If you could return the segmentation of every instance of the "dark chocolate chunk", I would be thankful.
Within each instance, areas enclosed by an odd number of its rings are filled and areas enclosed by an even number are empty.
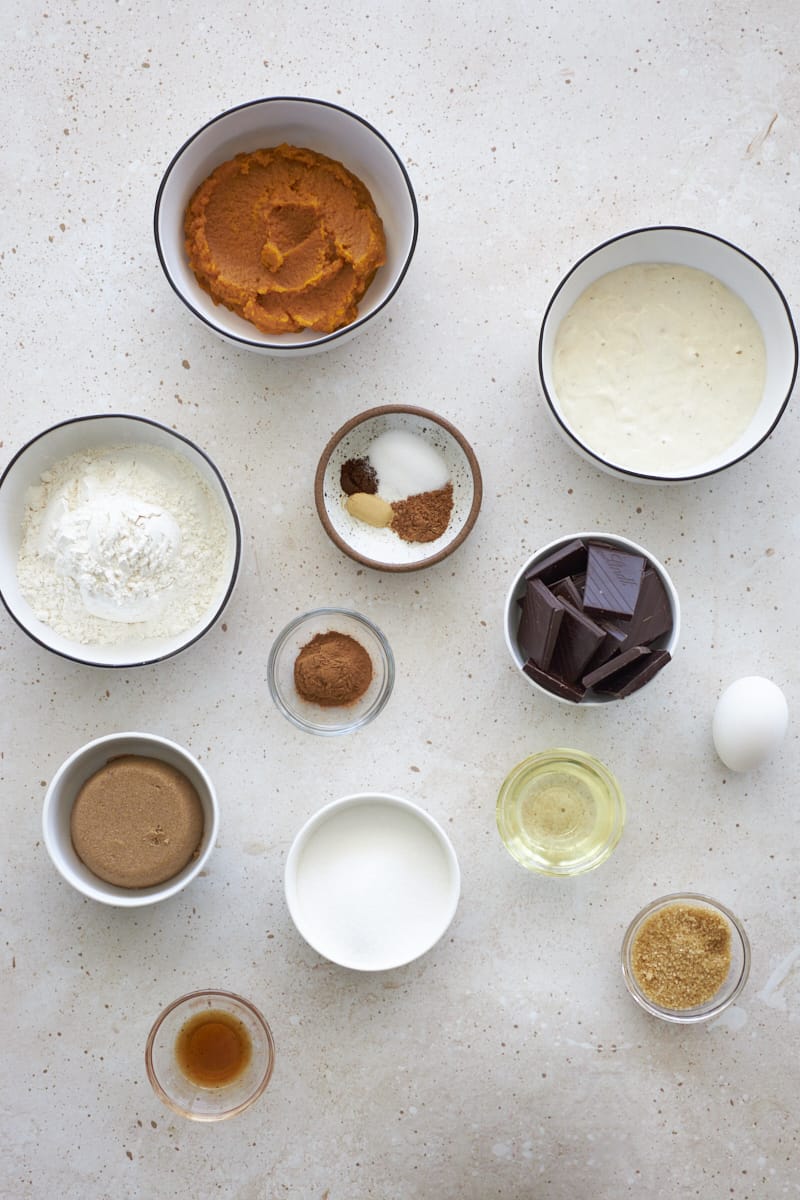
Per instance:
[[[625,632],[625,640],[621,648],[623,650],[638,644],[648,645],[663,635],[670,632],[673,626],[672,612],[668,594],[657,572],[649,567],[643,576],[635,611],[631,620],[619,625]]]
[[[647,683],[670,661],[671,655],[665,650],[653,650],[647,656],[632,663],[609,679],[595,685],[595,691],[618,699],[627,697]]]
[[[582,699],[585,693],[585,689],[578,685],[568,683],[560,677],[540,668],[529,659],[523,666],[523,671],[542,687],[560,697],[577,703]]]
[[[575,579],[570,576],[566,577],[551,585],[550,590],[554,596],[566,600],[578,609],[582,609],[583,605],[582,593],[579,588]]]
[[[547,585],[567,576],[585,570],[587,559],[587,549],[585,543],[577,539],[544,558],[528,571],[525,576],[526,580],[537,578]]]
[[[541,668],[545,669],[549,666],[564,613],[563,607],[546,586],[538,578],[527,582],[521,617],[517,635],[517,640],[522,652]]]
[[[589,670],[593,670],[619,653],[625,647],[626,637],[626,631],[620,626],[627,626],[629,622],[618,619],[613,622],[610,618],[600,617],[593,617],[597,624],[606,631],[605,639],[600,645],[595,655],[589,664]]]
[[[582,605],[586,611],[616,617],[629,618],[634,615],[639,594],[646,560],[641,556],[627,551],[592,543],[588,548],[587,572]]]
[[[613,677],[630,664],[636,662],[642,658],[650,655],[650,650],[644,646],[636,646],[612,657],[582,676],[582,684],[587,688],[594,686],[599,682],[609,679],[613,682]]]
[[[557,601],[564,608],[564,614],[550,665],[553,673],[568,683],[575,683],[581,676],[606,636],[606,631],[589,617],[565,600]]]

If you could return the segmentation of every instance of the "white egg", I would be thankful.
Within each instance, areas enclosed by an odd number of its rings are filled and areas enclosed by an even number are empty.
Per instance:
[[[788,706],[782,691],[768,679],[758,676],[748,676],[735,681],[720,696],[715,709],[712,726],[712,736],[717,753],[724,764],[736,772],[747,771],[761,764],[778,748],[784,737],[788,724]]]

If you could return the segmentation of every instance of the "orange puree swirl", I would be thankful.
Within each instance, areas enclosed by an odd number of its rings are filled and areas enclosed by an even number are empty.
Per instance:
[[[219,303],[238,313],[263,332],[274,334],[310,329],[330,333],[354,321],[360,301],[387,253],[382,222],[367,187],[339,162],[309,149],[285,145],[241,154],[217,167],[196,191],[187,208],[184,222],[187,257],[199,284]]]

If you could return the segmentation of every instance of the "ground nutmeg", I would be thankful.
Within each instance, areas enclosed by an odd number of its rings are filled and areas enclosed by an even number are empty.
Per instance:
[[[348,706],[357,702],[369,688],[373,674],[372,661],[368,652],[358,641],[349,635],[332,630],[317,634],[300,649],[294,664],[294,681],[297,692],[303,700],[324,707]]]

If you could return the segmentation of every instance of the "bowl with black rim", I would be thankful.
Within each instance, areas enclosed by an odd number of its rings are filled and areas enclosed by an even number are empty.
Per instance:
[[[65,658],[91,666],[118,668],[147,665],[172,657],[200,640],[214,626],[231,598],[239,572],[242,547],[241,525],[234,500],[218,467],[204,450],[178,432],[148,418],[129,414],[105,414],[67,419],[37,434],[15,453],[0,478],[0,598],[14,621],[36,643]],[[214,504],[221,520],[223,548],[219,557],[220,571],[209,593],[209,601],[187,627],[164,637],[147,634],[142,625],[107,622],[108,642],[85,642],[58,632],[38,613],[20,585],[18,566],[31,490],[41,486],[43,476],[63,461],[82,452],[148,446],[177,457],[199,481],[208,504]],[[180,622],[176,620],[168,623],[174,629]]]
[[[365,118],[329,101],[304,97],[274,96],[243,103],[219,114],[191,134],[170,160],[157,191],[154,216],[154,233],[159,260],[169,284],[191,313],[216,335],[241,348],[270,356],[295,357],[319,352],[343,344],[376,319],[396,296],[411,263],[418,236],[418,209],[413,187],[401,158],[384,135]],[[386,261],[377,271],[359,303],[357,318],[333,332],[319,332],[311,328],[276,334],[263,332],[242,316],[212,299],[192,272],[186,252],[184,228],[185,213],[195,191],[216,168],[240,154],[276,147],[282,144],[308,149],[340,163],[369,189],[386,236]]]
[[[546,406],[556,426],[570,446],[593,465],[621,479],[657,484],[689,482],[714,474],[740,462],[763,444],[781,420],[795,383],[798,366],[798,341],[792,314],[779,285],[762,264],[744,250],[721,237],[689,226],[659,226],[634,229],[604,241],[577,260],[559,283],[547,305],[540,332],[538,355],[540,380]],[[602,354],[592,369],[593,380],[601,389],[596,398],[604,413],[602,441],[576,417],[559,388],[557,358],[562,353],[559,335],[563,323],[580,297],[598,293],[598,282],[613,272],[638,265],[687,267],[712,277],[750,310],[763,340],[765,367],[762,386],[753,390],[753,405],[730,433],[721,433],[713,448],[693,445],[684,462],[667,463],[660,451],[661,444],[667,451],[678,433],[691,438],[690,427],[698,408],[680,402],[661,419],[654,417],[653,456],[650,462],[631,454],[626,445],[631,421],[635,421],[635,407],[628,408],[623,416],[618,416],[619,374],[629,366],[633,347],[651,346],[640,329],[630,322],[627,348],[614,353],[605,339],[610,311],[606,294],[595,299],[598,314],[586,339],[577,343],[594,355]],[[649,398],[677,365],[677,357],[690,357],[700,385],[709,355],[697,340],[698,326],[688,321],[679,347],[680,355],[654,365],[648,387],[641,390]],[[714,351],[728,370],[735,369],[741,346],[714,344]]]

